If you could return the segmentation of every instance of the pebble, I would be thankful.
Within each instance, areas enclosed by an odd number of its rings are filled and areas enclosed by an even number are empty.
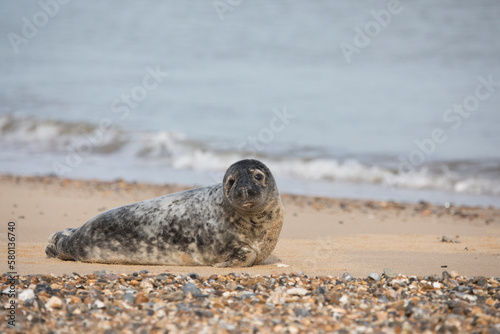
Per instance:
[[[182,288],[184,295],[188,295],[190,293],[193,297],[197,297],[202,295],[202,293],[201,291],[195,284],[191,283],[186,283]]]
[[[384,270],[384,274],[385,278],[389,280],[392,279],[396,278],[398,275],[397,273],[392,270],[388,268],[385,268]]]
[[[292,288],[288,290],[287,289],[286,293],[292,295],[304,296],[304,294],[305,296],[308,292],[309,291],[303,288]]]
[[[188,275],[191,279],[195,280],[200,278],[200,276],[196,273],[189,273]]]
[[[106,306],[102,301],[98,300],[97,300],[93,303],[92,308],[97,309],[101,309],[106,307]]]
[[[131,304],[135,302],[136,296],[132,293],[125,293],[122,298],[123,301],[129,304]]]
[[[300,273],[263,275],[236,274],[201,276],[191,273],[187,275],[156,274],[144,271],[131,275],[100,272],[87,275],[39,276],[19,276],[19,285],[25,287],[18,295],[18,317],[15,333],[110,333],[205,332],[248,333],[260,331],[275,333],[427,333],[438,332],[449,333],[462,332],[497,333],[500,327],[500,278],[476,277],[468,278],[453,272],[439,276],[408,277],[400,274],[396,276],[386,269],[383,276],[372,272],[368,278],[356,279],[347,273],[340,277],[311,277]],[[10,287],[7,278],[0,275],[0,292]],[[0,295],[1,306],[9,308],[8,295]]]
[[[342,275],[342,279],[346,281],[347,282],[351,281],[354,278],[350,275],[351,274],[347,272]]]
[[[450,243],[461,243],[461,241],[459,239],[446,236],[447,235],[443,235],[441,239],[441,242]]]
[[[29,289],[24,289],[26,290],[21,291],[18,296],[18,300],[22,302],[29,301],[27,300],[32,300],[35,298],[35,294],[33,290]]]
[[[62,300],[59,297],[53,296],[46,302],[45,307],[49,309],[58,309],[62,308],[63,304]]]
[[[149,302],[149,298],[142,293],[142,291],[135,296],[135,303],[140,304]]]

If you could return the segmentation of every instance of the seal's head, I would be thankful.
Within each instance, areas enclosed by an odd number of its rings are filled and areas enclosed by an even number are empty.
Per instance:
[[[255,160],[249,159],[237,162],[230,166],[226,172],[223,181],[224,196],[229,204],[237,211],[250,212],[260,212],[264,210],[269,202],[276,199],[279,195],[274,178],[270,170],[262,162]]]

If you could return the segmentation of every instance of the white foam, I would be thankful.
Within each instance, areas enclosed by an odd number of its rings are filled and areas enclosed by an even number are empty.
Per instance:
[[[97,139],[97,144],[92,146],[89,156],[100,157],[99,162],[89,158],[85,163],[98,163],[103,166],[110,163],[109,159],[118,160],[124,165],[136,166],[138,159],[146,166],[160,166],[155,168],[170,168],[189,171],[204,172],[212,176],[213,182],[220,182],[221,174],[234,162],[247,157],[241,152],[229,149],[222,150],[192,139],[181,133],[165,131],[159,132],[134,132],[112,127],[107,129],[100,138],[98,127],[90,124],[68,123],[57,121],[9,116],[0,116],[0,146],[4,152],[3,157],[12,160],[14,155],[24,163],[33,159],[33,152],[45,156],[48,161],[51,155],[64,156],[70,147],[76,148]],[[447,168],[437,171],[432,171],[426,166],[410,173],[398,174],[394,168],[374,164],[362,163],[354,159],[301,158],[284,153],[280,156],[263,154],[257,157],[266,163],[277,177],[307,181],[344,182],[355,184],[368,184],[407,189],[427,189],[467,194],[500,196],[500,173],[495,168],[495,163],[485,162],[491,172],[487,177],[471,173],[470,168],[477,168],[477,163],[456,167],[460,162],[449,162],[448,166],[455,166],[454,172]],[[172,182],[190,184],[190,180],[175,180]]]

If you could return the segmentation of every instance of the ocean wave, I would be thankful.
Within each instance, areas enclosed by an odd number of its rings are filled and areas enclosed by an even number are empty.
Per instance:
[[[136,132],[118,128],[106,122],[98,124],[64,122],[55,120],[16,117],[11,115],[2,115],[0,119],[0,147],[4,149],[14,149],[18,152],[26,152],[25,159],[29,160],[32,153],[67,155],[79,155],[83,157],[95,154],[105,159],[119,159],[125,164],[133,164],[137,159],[157,162],[176,169],[202,171],[221,174],[233,162],[248,157],[244,152],[228,149],[220,149],[208,143],[194,140],[181,133],[173,131],[151,132]],[[264,160],[276,176],[311,181],[340,182],[375,184],[397,188],[442,190],[468,194],[500,196],[500,161],[486,162],[450,161],[432,165],[427,165],[407,173],[401,173],[394,166],[394,159],[385,164],[361,162],[357,159],[305,158],[299,153],[294,157],[288,152],[268,154],[261,152],[258,158]],[[63,158],[60,163],[65,163]]]

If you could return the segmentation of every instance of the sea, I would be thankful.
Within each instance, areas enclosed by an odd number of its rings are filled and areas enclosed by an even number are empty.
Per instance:
[[[253,158],[263,161],[273,172],[281,192],[304,195],[413,202],[423,201],[444,205],[500,206],[500,2],[495,0],[349,1],[274,1],[218,0],[196,1],[133,1],[19,0],[0,3],[0,173],[19,175],[55,175],[62,178],[116,180],[202,186],[221,182],[226,167],[240,159]]]

